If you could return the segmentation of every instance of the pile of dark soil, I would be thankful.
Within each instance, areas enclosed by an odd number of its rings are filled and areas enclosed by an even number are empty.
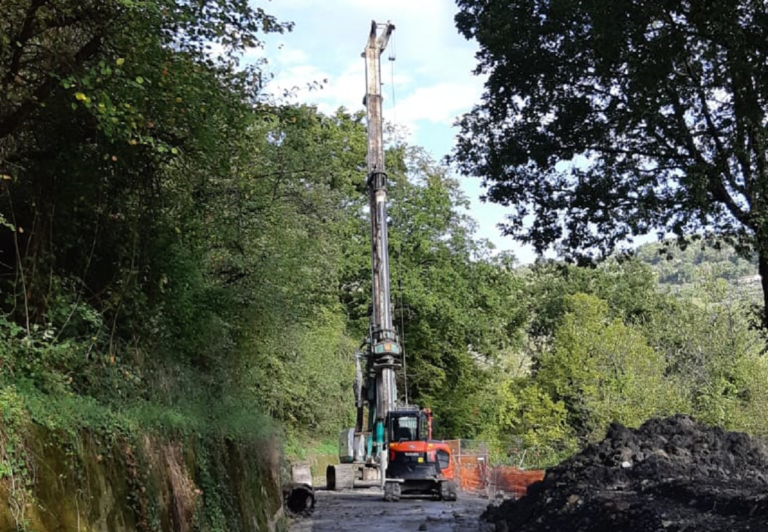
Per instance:
[[[484,519],[496,524],[496,531],[533,532],[557,531],[561,532],[602,531],[648,532],[653,531],[682,532],[715,532],[768,531],[768,447],[746,435],[703,426],[686,416],[679,415],[670,418],[650,420],[634,431],[615,423],[611,426],[605,439],[548,471],[543,481],[530,486],[525,497],[489,507],[483,515]]]

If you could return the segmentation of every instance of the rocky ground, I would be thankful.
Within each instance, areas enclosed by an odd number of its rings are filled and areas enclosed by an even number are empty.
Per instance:
[[[764,444],[745,435],[703,426],[686,416],[675,416],[670,418],[649,421],[634,431],[617,424],[611,426],[604,441],[590,446],[581,453],[548,471],[544,480],[530,487],[527,496],[517,501],[505,501],[500,506],[489,507],[483,515],[484,519],[494,524],[497,531],[532,532],[600,532],[607,531],[642,532],[716,532],[768,531],[768,450]]]

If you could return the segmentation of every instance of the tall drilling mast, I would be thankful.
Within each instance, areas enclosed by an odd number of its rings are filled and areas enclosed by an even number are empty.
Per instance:
[[[385,429],[384,422],[388,413],[395,409],[397,400],[395,373],[401,349],[393,324],[390,294],[390,282],[387,223],[387,176],[385,171],[382,118],[381,69],[380,60],[395,26],[389,22],[380,26],[373,20],[368,40],[363,56],[366,60],[366,73],[367,89],[364,101],[367,111],[368,146],[367,161],[367,185],[369,194],[371,226],[372,278],[372,311],[370,328],[369,375],[375,379],[375,403],[370,405],[370,419],[373,423],[372,441],[375,453],[382,464],[382,478],[386,469],[386,454],[383,450]]]

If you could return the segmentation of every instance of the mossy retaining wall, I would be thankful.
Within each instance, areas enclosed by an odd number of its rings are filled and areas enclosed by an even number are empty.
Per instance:
[[[274,440],[236,440],[224,437],[185,435],[170,436],[148,433],[133,437],[119,436],[102,436],[87,430],[76,434],[58,433],[33,424],[26,428],[22,440],[16,441],[12,450],[10,441],[0,441],[4,456],[17,456],[11,475],[7,470],[0,481],[0,531],[71,532],[277,532],[285,529],[280,484],[278,443]]]

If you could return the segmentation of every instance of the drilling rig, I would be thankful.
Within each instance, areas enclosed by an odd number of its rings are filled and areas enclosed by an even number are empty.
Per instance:
[[[449,447],[445,443],[432,440],[432,414],[430,410],[407,405],[399,407],[395,373],[401,363],[402,347],[393,323],[393,312],[391,303],[387,219],[387,177],[384,160],[381,77],[381,57],[395,28],[392,23],[378,24],[373,20],[363,56],[366,62],[366,93],[363,101],[367,112],[368,143],[366,184],[369,196],[372,270],[372,300],[368,335],[363,350],[355,355],[356,368],[355,391],[357,418],[356,427],[340,431],[340,464],[328,466],[326,473],[328,489],[382,485],[385,500],[396,501],[405,493],[433,494],[444,500],[456,500],[456,491]]]

